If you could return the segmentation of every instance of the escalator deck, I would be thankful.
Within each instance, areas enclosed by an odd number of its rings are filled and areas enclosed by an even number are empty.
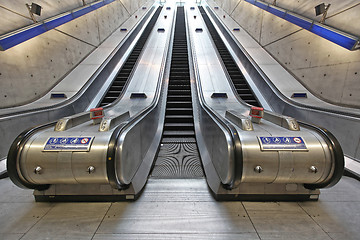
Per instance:
[[[251,105],[261,107],[261,106],[251,89],[246,80],[244,76],[234,60],[220,36],[211,22],[205,11],[202,6],[199,6],[199,9],[211,36],[225,67],[226,68],[238,95],[243,101]]]
[[[191,91],[187,42],[185,24],[185,20],[184,7],[177,7],[174,38],[171,62],[168,91],[165,116],[165,120],[162,139],[158,155],[151,177],[160,178],[196,178],[204,176],[195,138]]]
[[[120,97],[123,90],[127,83],[136,63],[153,28],[160,14],[162,7],[158,7],[158,8],[151,19],[148,24],[145,28],[134,48],[131,52],[129,56],[120,70],[117,75],[105,96],[104,96],[99,105],[99,108],[110,104]]]

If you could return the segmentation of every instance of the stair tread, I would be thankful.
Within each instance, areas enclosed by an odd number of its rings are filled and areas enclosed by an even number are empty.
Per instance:
[[[194,124],[192,123],[165,123],[165,126],[194,126]]]

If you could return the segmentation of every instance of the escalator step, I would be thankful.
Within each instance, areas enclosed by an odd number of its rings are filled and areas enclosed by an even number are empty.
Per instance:
[[[123,86],[116,86],[114,85],[110,87],[110,91],[120,91],[121,93]]]
[[[107,95],[105,96],[108,97],[118,97],[121,93],[121,91],[108,91]]]
[[[112,102],[116,100],[117,98],[118,97],[106,96],[105,95],[104,102]]]
[[[174,74],[171,73],[170,76],[170,84],[173,84],[173,81],[184,81],[186,80],[188,85],[189,83],[190,85],[190,80],[189,82],[190,76],[182,75],[178,73]],[[184,83],[186,82],[182,82]]]
[[[237,93],[240,95],[243,95],[248,94],[252,95],[252,94],[251,90],[247,88],[248,89],[237,89]]]
[[[177,122],[193,122],[193,116],[191,115],[187,115],[183,114],[185,115],[166,115],[165,118],[165,122],[169,122],[170,124],[170,122],[174,123]]]
[[[252,93],[248,94],[239,94],[240,97],[245,100],[246,98],[246,100],[250,100],[254,99],[254,97]]]
[[[192,114],[192,108],[166,108],[166,114],[171,115],[188,115]]]
[[[248,85],[245,83],[240,83],[238,84],[234,84],[236,89],[241,89],[248,88]]]
[[[169,84],[174,85],[183,85],[188,84],[189,86],[190,82],[189,79],[185,80],[176,80],[172,78],[171,78],[169,82]]]
[[[169,131],[194,131],[194,124],[192,123],[165,123],[164,128],[164,130]]]
[[[168,94],[171,95],[191,95],[191,91],[189,90],[168,90]]]
[[[168,88],[170,90],[188,90],[192,89],[190,87],[190,85],[176,85],[170,84]]]
[[[193,137],[195,136],[195,132],[193,131],[164,131],[163,134],[164,137]]]
[[[192,106],[192,102],[190,101],[182,101],[178,102],[172,101],[167,101],[167,102],[166,106],[172,108],[179,108],[184,107],[191,108]]]
[[[185,137],[187,138],[181,137],[163,137],[163,138],[161,142],[162,143],[166,143],[164,144],[171,143],[179,144],[188,143],[192,143],[196,144],[196,140],[195,137]]]
[[[230,75],[233,81],[236,83],[239,81],[244,81],[242,82],[246,83],[246,81],[243,75],[233,74],[231,75]]]
[[[168,95],[167,100],[170,101],[191,101],[191,95]]]

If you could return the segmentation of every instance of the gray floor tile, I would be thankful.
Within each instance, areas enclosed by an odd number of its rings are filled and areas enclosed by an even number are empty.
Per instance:
[[[145,187],[145,190],[137,201],[156,202],[213,202],[214,200],[207,186],[206,179],[202,178],[198,179],[149,179]]]
[[[91,238],[97,229],[104,216],[111,204],[109,203],[58,203],[46,215],[21,239],[91,239]]]
[[[182,202],[137,202],[133,203],[114,203],[100,226],[98,233],[138,233],[142,234],[151,233],[177,234],[182,233],[231,233],[254,232],[253,227],[247,216],[241,203],[239,202],[234,203],[208,202],[194,202],[190,203]]]
[[[7,234],[1,233],[0,235],[0,239],[5,240],[18,240],[25,234]]]
[[[0,203],[0,233],[25,233],[35,224],[50,210],[53,205],[49,203],[36,203]]]
[[[324,232],[322,231],[317,231],[315,232],[286,232],[266,233],[259,233],[261,240],[290,240],[288,239],[297,240],[310,240],[308,239],[315,240],[332,240],[331,237]]]
[[[34,198],[32,194],[34,190],[26,189],[22,189],[13,184],[9,178],[5,178],[0,180],[1,191],[0,198],[0,203],[4,203],[25,202],[34,202]]]
[[[328,234],[331,238],[333,240],[359,240],[360,238],[359,234],[358,233],[354,234],[348,233],[328,233]]]
[[[321,234],[323,231],[308,215],[297,203],[289,202],[244,202],[245,209],[246,209],[258,233],[273,233],[296,232],[300,232],[304,233],[308,232],[316,234]]]
[[[54,232],[44,232],[36,234],[27,234],[20,240],[91,240],[93,236],[93,234],[91,234],[83,233],[79,231],[79,232],[68,234],[64,234],[56,235],[56,233]]]
[[[324,231],[317,225],[314,222],[307,214],[295,214],[297,215],[291,214],[281,213],[271,212],[273,213],[267,212],[254,212],[249,214],[251,219],[258,233],[271,232],[275,233],[284,232],[297,232],[304,233],[302,232],[320,233]]]
[[[332,233],[346,233],[350,235],[357,234],[360,228],[360,202],[324,202],[320,201],[318,202],[304,202],[300,204],[307,213],[323,228],[325,232]]]
[[[343,176],[340,182],[333,187],[324,189],[321,189],[321,193],[319,199],[319,200],[324,201],[336,201],[340,202],[349,201],[355,202],[354,201],[360,202],[360,181],[357,180],[349,177]]]
[[[303,209],[299,206],[297,202],[243,202],[243,204],[245,208],[248,212],[251,211],[276,212],[277,213],[303,213]]]
[[[332,188],[322,190],[319,202],[219,202],[215,201],[209,191],[205,179],[150,179],[141,197],[135,202],[112,203],[35,203],[31,190],[24,190],[17,187],[8,179],[0,180],[0,239],[10,240],[17,239],[93,239],[97,240],[104,239],[238,239],[259,239],[251,222],[252,221],[261,239],[329,239],[338,240],[349,239],[354,240],[360,239],[357,232],[360,227],[360,195],[359,182],[351,178],[343,177],[339,184]]]
[[[242,233],[238,234],[96,234],[93,240],[116,240],[120,239],[135,240],[177,240],[183,239],[210,240],[259,240],[258,234],[254,233]]]

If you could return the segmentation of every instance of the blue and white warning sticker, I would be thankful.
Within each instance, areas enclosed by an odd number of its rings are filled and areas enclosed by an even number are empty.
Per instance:
[[[260,143],[261,149],[262,150],[307,150],[307,148],[303,138],[301,137],[291,137],[285,136],[287,137],[258,137]]]
[[[43,152],[44,151],[89,151],[91,145],[94,138],[94,136],[90,136],[92,137],[49,137],[44,146]]]

